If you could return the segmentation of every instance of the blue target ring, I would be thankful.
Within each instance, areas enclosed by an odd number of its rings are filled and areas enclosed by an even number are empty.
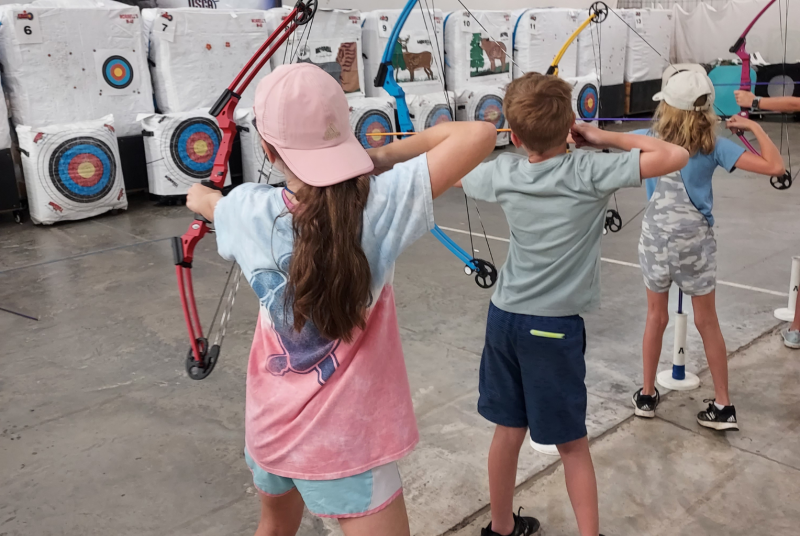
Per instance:
[[[133,82],[134,76],[133,68],[128,60],[121,56],[112,56],[105,61],[103,67],[103,78],[112,88],[119,89],[127,88]]]
[[[204,179],[210,177],[213,168],[215,157],[221,141],[221,132],[215,123],[209,119],[203,118],[194,118],[184,122],[177,127],[171,139],[170,150],[172,158],[182,173],[196,179]]]
[[[494,124],[496,128],[503,128],[505,125],[505,117],[503,111],[503,103],[501,99],[495,95],[486,95],[481,98],[476,109],[475,120],[486,121]]]
[[[359,141],[365,149],[375,148],[387,145],[392,142],[392,136],[377,136],[373,134],[384,134],[392,131],[392,122],[387,114],[379,110],[371,110],[362,116],[356,124],[355,133]]]
[[[577,109],[579,117],[583,119],[592,119],[597,117],[599,101],[598,89],[592,84],[587,84],[581,88],[578,96]]]
[[[452,115],[448,106],[444,104],[437,104],[428,115],[424,124],[426,129],[441,123],[452,121]]]
[[[71,139],[59,145],[51,156],[49,164],[50,178],[57,190],[66,198],[79,203],[89,203],[105,197],[112,188],[116,177],[116,162],[110,147],[98,139],[87,137],[80,137]]]

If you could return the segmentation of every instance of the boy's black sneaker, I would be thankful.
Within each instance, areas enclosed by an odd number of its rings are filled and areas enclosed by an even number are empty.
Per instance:
[[[507,536],[530,536],[536,534],[540,528],[540,524],[538,520],[532,517],[523,517],[519,515],[523,507],[519,507],[518,514],[512,514],[515,522],[514,530]],[[492,524],[491,523],[481,531],[481,536],[501,536],[492,530]]]
[[[648,418],[655,418],[655,410],[660,401],[660,392],[655,388],[655,395],[646,395],[642,394],[643,389],[640,389],[633,394],[632,400],[634,407],[636,416]]]
[[[709,403],[708,409],[697,414],[697,422],[702,426],[720,431],[730,430],[735,431],[739,431],[735,408],[733,405],[724,407],[722,410],[716,407],[714,399],[705,399],[704,402]]]

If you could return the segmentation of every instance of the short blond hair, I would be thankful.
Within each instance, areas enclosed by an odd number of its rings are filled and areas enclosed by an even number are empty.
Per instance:
[[[512,130],[529,151],[543,153],[565,142],[575,118],[572,108],[572,88],[569,83],[555,76],[536,73],[528,73],[514,81],[508,86],[504,101],[504,111]]]

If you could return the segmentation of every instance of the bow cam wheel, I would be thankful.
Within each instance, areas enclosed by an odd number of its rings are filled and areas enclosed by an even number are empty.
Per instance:
[[[597,1],[592,4],[589,10],[590,16],[595,15],[591,22],[599,24],[606,20],[608,13],[608,7],[605,3],[601,1]]]
[[[217,345],[213,346],[209,351],[207,339],[201,338],[196,340],[201,354],[201,361],[196,361],[192,348],[189,349],[186,359],[185,365],[188,376],[194,380],[202,380],[209,376],[216,364],[220,353],[220,347]]]
[[[605,225],[604,226],[606,230],[610,231],[615,233],[620,231],[622,227],[622,220],[620,214],[614,209],[609,209],[606,213]]]
[[[775,189],[780,190],[785,190],[791,187],[793,182],[793,178],[787,170],[781,177],[775,176],[770,177],[770,183]]]
[[[475,281],[478,286],[484,289],[491,288],[496,283],[498,275],[496,267],[490,262],[480,259],[472,259],[472,263],[476,266],[477,270],[475,273]]]
[[[316,13],[318,5],[318,0],[299,0],[296,5],[298,12],[296,16],[295,23],[298,27],[304,25],[311,21]]]

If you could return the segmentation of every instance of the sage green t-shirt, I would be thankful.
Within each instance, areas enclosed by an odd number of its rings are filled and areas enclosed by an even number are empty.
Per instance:
[[[530,163],[525,155],[503,154],[493,161],[482,164],[465,177],[462,182],[466,195],[475,199],[499,203],[505,212],[510,230],[510,246],[507,260],[501,269],[492,301],[501,310],[513,313],[541,316],[561,317],[584,313],[598,306],[600,299],[600,246],[609,198],[620,188],[641,186],[639,163],[640,150],[612,154],[577,150],[539,163]]]

